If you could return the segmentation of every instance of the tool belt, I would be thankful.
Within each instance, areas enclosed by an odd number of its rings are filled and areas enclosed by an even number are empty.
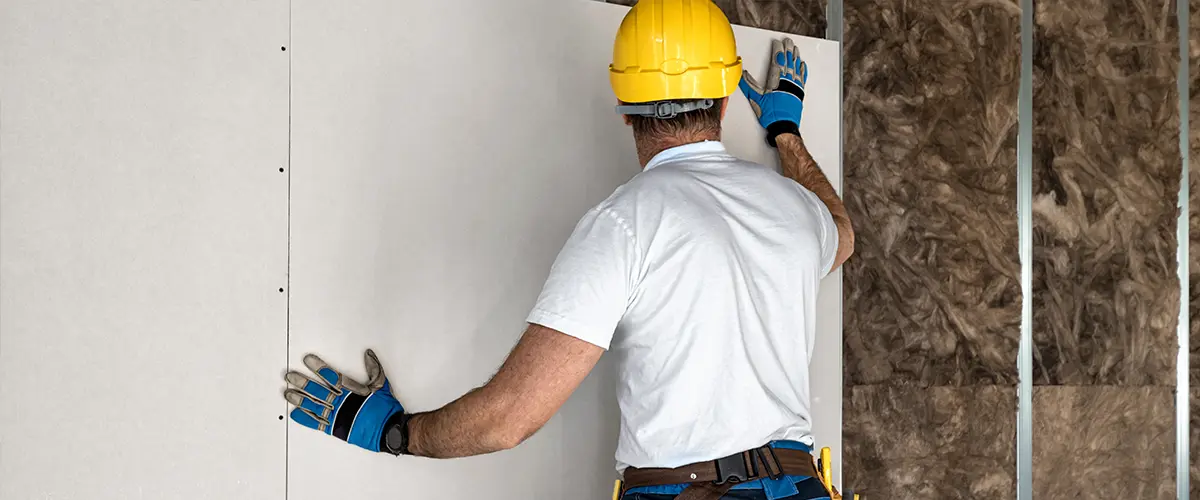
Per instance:
[[[690,484],[675,500],[718,500],[738,483],[765,478],[777,479],[789,475],[819,477],[812,455],[802,450],[778,448],[764,446],[719,459],[691,464],[675,468],[627,468],[624,472],[624,488],[678,484],[685,483]]]

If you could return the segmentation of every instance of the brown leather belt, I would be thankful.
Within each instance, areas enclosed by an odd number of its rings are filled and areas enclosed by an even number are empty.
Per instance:
[[[690,484],[675,500],[717,500],[738,483],[769,477],[776,478],[788,475],[819,477],[812,455],[802,450],[775,448],[764,446],[724,458],[691,464],[675,468],[627,468],[624,472],[624,488],[666,485],[686,483]]]

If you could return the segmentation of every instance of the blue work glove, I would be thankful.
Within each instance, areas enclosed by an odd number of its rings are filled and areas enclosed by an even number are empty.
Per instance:
[[[295,407],[290,414],[291,419],[300,424],[325,433],[371,451],[381,451],[381,442],[385,425],[392,416],[403,412],[403,407],[394,397],[379,361],[373,351],[368,349],[364,356],[369,379],[365,385],[349,378],[327,366],[318,356],[310,354],[304,357],[303,362],[311,371],[320,377],[315,381],[296,371],[290,371],[284,376],[290,387],[284,391],[285,399]]]
[[[748,71],[744,71],[739,87],[749,101],[754,112],[760,123],[767,131],[767,143],[776,148],[776,137],[783,133],[799,134],[799,125],[802,115],[805,83],[808,75],[807,65],[800,57],[792,40],[788,38],[773,41],[773,54],[765,86],[759,84]]]

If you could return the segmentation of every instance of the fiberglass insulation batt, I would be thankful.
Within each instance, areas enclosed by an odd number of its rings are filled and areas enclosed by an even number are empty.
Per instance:
[[[1020,322],[1019,263],[1017,258],[1016,173],[1017,95],[1019,90],[1020,12],[1016,2],[924,2],[855,0],[845,3],[845,199],[856,229],[856,254],[846,266],[844,316],[846,398],[844,403],[845,445],[844,483],[869,498],[1011,498],[1015,496],[1016,360]]]
[[[1034,495],[1039,498],[1174,498],[1174,385],[1179,296],[1176,261],[1176,208],[1181,162],[1178,133],[1178,31],[1174,5],[1169,2],[1080,0],[1040,0],[1035,13],[1033,174],[1034,216],[1034,384]]]

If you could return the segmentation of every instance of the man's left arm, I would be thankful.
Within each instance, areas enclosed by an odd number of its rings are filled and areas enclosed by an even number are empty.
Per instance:
[[[489,453],[513,448],[534,434],[554,415],[597,363],[604,351],[601,347],[541,325],[531,324],[499,370],[489,382],[438,410],[414,414],[408,422],[408,451],[414,455],[436,458],[455,458]]]

